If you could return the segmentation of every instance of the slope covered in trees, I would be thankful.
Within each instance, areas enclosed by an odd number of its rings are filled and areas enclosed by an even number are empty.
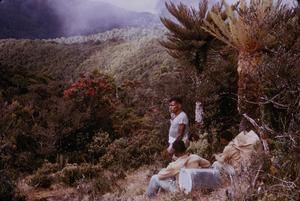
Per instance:
[[[33,186],[48,187],[62,181],[67,185],[76,185],[80,183],[82,174],[89,175],[84,182],[90,183],[92,186],[99,185],[99,179],[106,185],[108,181],[101,173],[101,168],[115,170],[117,177],[122,175],[124,170],[135,168],[154,160],[158,161],[164,157],[160,153],[166,142],[167,124],[168,120],[167,101],[171,96],[182,94],[186,103],[185,108],[192,120],[194,111],[194,105],[196,88],[193,81],[194,71],[187,66],[182,69],[180,64],[173,60],[160,45],[158,40],[164,37],[165,31],[157,28],[149,29],[132,28],[128,29],[117,30],[89,37],[62,38],[55,41],[5,40],[0,41],[2,51],[0,55],[1,71],[1,99],[2,111],[5,115],[1,117],[1,130],[5,130],[1,144],[1,170],[3,174],[3,181],[10,176],[12,183],[4,184],[13,189],[15,179],[20,176],[20,172],[27,173],[35,172],[35,176],[30,181]],[[216,67],[214,73],[207,71],[207,86],[219,86],[217,87],[203,87],[202,93],[213,94],[204,104],[207,109],[207,128],[216,128],[216,122],[222,120],[233,121],[225,116],[235,110],[235,104],[225,96],[220,97],[223,88],[234,84],[235,78],[228,78],[231,74],[231,67],[226,61],[224,65],[228,72],[219,71]],[[215,73],[221,73],[229,79],[222,80],[212,79]],[[87,89],[86,83],[100,83],[108,83],[98,88],[94,84]],[[209,58],[215,65],[224,60],[221,56],[214,62],[214,57]],[[227,124],[216,129],[231,129]],[[81,73],[92,72],[86,77],[81,77]],[[95,193],[101,193],[109,189],[104,189],[98,192],[94,186]],[[102,100],[102,93],[105,93],[106,100]],[[49,178],[49,171],[54,175]],[[63,175],[58,173],[63,170]]]
[[[266,25],[263,20],[279,20],[278,26],[289,27],[288,35],[285,29],[274,29],[269,33],[263,32],[271,41],[279,37],[271,46],[263,45],[253,51],[246,52],[250,58],[259,49],[259,63],[255,63],[255,84],[259,84],[260,94],[257,101],[244,99],[249,105],[259,106],[259,118],[248,115],[254,119],[268,137],[264,138],[269,146],[271,152],[263,158],[265,163],[242,175],[245,180],[251,184],[246,189],[247,193],[234,188],[236,199],[295,200],[299,197],[299,162],[298,158],[299,140],[299,93],[300,72],[299,55],[299,10],[278,15],[275,11],[279,8],[286,10],[280,6],[271,9],[261,1],[251,7],[250,12],[240,5],[228,6],[219,4],[210,11],[203,0],[198,10],[183,5],[168,4],[167,8],[179,21],[162,18],[162,22],[167,28],[167,32],[157,27],[148,29],[136,28],[122,29],[86,37],[61,38],[50,41],[12,40],[0,40],[0,63],[1,67],[0,80],[1,127],[0,162],[1,179],[0,192],[1,199],[7,200],[11,199],[26,200],[32,191],[48,191],[65,188],[68,199],[80,199],[101,200],[104,193],[111,191],[115,192],[113,199],[131,199],[142,194],[141,188],[129,195],[121,195],[131,186],[127,184],[120,185],[119,178],[134,178],[129,172],[156,161],[165,162],[163,151],[167,142],[168,119],[167,101],[171,96],[178,95],[183,96],[185,109],[191,121],[191,132],[201,137],[192,150],[213,162],[213,154],[222,149],[218,140],[221,133],[237,135],[242,117],[242,111],[237,109],[240,102],[241,74],[238,70],[241,62],[240,46],[232,42],[230,37],[235,37],[235,41],[248,43],[253,39],[244,33],[233,34],[234,26],[225,23],[244,23],[245,28],[254,26],[250,21],[266,11],[267,16],[258,19],[264,23],[252,31],[264,30]],[[200,129],[194,122],[195,101],[201,101],[204,107],[204,126]],[[179,193],[171,196],[163,196],[162,200],[179,200],[186,199],[185,195]],[[212,191],[226,200],[226,191]],[[156,171],[161,164],[159,163],[148,169],[149,173]],[[201,193],[186,198],[202,200]],[[51,193],[39,200],[51,198]],[[54,199],[62,200],[64,195],[59,196]],[[214,198],[208,192],[206,197]],[[17,178],[26,178],[19,182]],[[274,13],[278,18],[271,17]],[[255,128],[258,133],[263,131]],[[261,10],[262,5],[267,7]]]

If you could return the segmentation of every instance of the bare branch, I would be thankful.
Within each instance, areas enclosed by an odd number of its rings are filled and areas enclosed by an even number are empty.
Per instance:
[[[261,170],[263,166],[262,164],[261,164],[258,169],[253,181],[252,182],[252,187],[254,188],[257,180],[261,171]]]
[[[261,127],[257,124],[255,120],[250,117],[246,114],[243,114],[243,115],[254,127],[257,131],[263,144],[264,150],[266,154],[269,154],[269,148],[268,144],[266,140],[266,135],[263,127]]]

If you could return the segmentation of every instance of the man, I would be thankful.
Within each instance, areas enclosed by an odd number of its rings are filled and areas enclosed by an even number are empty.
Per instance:
[[[177,140],[172,144],[172,148],[177,159],[175,162],[170,163],[167,167],[167,168],[162,169],[158,174],[152,176],[152,177],[149,183],[146,194],[147,197],[151,198],[155,197],[159,189],[161,189],[172,192],[176,191],[177,187],[176,182],[176,177],[179,173],[181,168],[191,168],[208,167],[210,166],[210,162],[194,154],[190,154],[186,153],[186,148],[184,142],[181,140]]]
[[[169,136],[168,141],[169,145],[168,150],[167,148],[168,153],[173,154],[172,145],[172,143],[176,140],[183,140],[187,148],[189,144],[189,135],[188,137],[189,132],[188,119],[186,114],[182,109],[182,101],[179,97],[174,97],[169,100],[169,111],[171,114],[171,118],[170,122],[171,124],[169,130]]]
[[[226,145],[222,153],[221,154],[217,154],[215,155],[216,161],[213,165],[215,167],[222,170],[222,168],[230,166],[234,168],[235,172],[239,172],[243,169],[245,169],[250,166],[253,161],[262,151],[262,145],[259,137],[255,132],[251,130],[250,132],[243,131],[234,138],[234,139],[230,141],[228,145]],[[228,140],[230,139],[229,137]]]

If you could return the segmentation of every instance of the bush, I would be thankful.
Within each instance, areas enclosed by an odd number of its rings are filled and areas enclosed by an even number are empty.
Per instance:
[[[15,184],[11,176],[7,171],[1,170],[0,173],[0,200],[7,201],[9,201],[13,199],[15,191]]]
[[[113,169],[121,169],[128,170],[126,169],[136,168],[144,164],[148,164],[156,160],[160,160],[159,154],[163,147],[164,141],[162,135],[164,134],[161,130],[162,123],[161,123],[159,118],[152,118],[161,115],[159,112],[148,113],[142,116],[137,115],[134,111],[125,109],[125,110],[118,111],[121,113],[116,113],[118,117],[123,116],[123,114],[125,118],[119,118],[115,119],[114,124],[119,138],[114,140],[107,148],[107,152],[100,159],[100,163],[103,167]],[[165,138],[168,136],[166,134]]]
[[[190,142],[190,146],[189,146],[187,151],[200,156],[204,158],[208,159],[211,154],[209,151],[210,149],[210,145],[209,145],[207,137],[208,137],[208,133],[203,133],[205,134],[201,135],[197,141],[194,141]]]
[[[99,132],[94,135],[93,140],[89,145],[88,143],[88,151],[89,157],[91,161],[98,161],[98,159],[104,155],[107,151],[107,147],[108,147],[112,140],[110,139],[110,135],[106,132]]]
[[[272,50],[269,54],[265,54],[263,63],[261,67],[261,81],[264,87],[263,108],[263,126],[267,129],[270,138],[269,140],[272,150],[272,158],[269,158],[270,168],[267,170],[269,174],[265,175],[266,189],[265,188],[266,195],[264,199],[269,199],[268,196],[274,197],[281,200],[296,200],[300,197],[299,180],[300,176],[299,171],[300,165],[299,161],[300,123],[300,107],[299,103],[300,97],[300,90],[297,83],[300,83],[300,63],[299,59],[300,55],[299,50],[300,41],[298,39],[291,48],[283,47]]]
[[[61,169],[58,164],[54,164],[46,162],[33,176],[30,180],[30,185],[35,187],[46,188],[50,188],[52,185],[64,183],[68,186],[76,186],[76,187],[80,193],[88,194],[92,194],[96,196],[110,191],[115,184],[114,182],[121,177],[125,176],[117,173],[110,173],[104,170],[101,166],[97,165],[92,165],[87,163],[79,164],[66,164],[66,166]]]
[[[106,154],[100,159],[100,163],[103,167],[115,170],[119,169],[126,170],[139,167],[145,164],[149,164],[155,160],[159,160],[159,155],[157,155],[162,149],[161,143],[161,139],[155,137],[153,133],[148,131],[141,132],[143,131],[140,131],[133,133],[137,136],[125,137],[116,140],[108,146]]]
[[[80,79],[74,83],[64,91],[64,97],[67,109],[67,111],[65,110],[60,119],[62,126],[59,138],[56,142],[56,146],[60,152],[64,152],[81,151],[85,149],[87,145],[92,141],[94,133],[100,130],[106,131],[112,133],[113,131],[111,117],[115,110],[116,105],[115,94],[115,88],[110,77],[96,72],[88,76],[82,75]]]
[[[103,170],[100,166],[95,166],[88,164],[76,165],[78,164],[70,164],[61,170],[61,178],[63,182],[71,186],[75,184],[75,182],[76,182],[82,179],[89,179],[96,178],[97,176],[102,174]]]

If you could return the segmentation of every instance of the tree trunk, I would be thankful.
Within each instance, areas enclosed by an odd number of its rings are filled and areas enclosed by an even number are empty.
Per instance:
[[[260,99],[262,92],[261,86],[259,80],[258,71],[258,67],[262,60],[262,53],[258,52],[256,53],[240,52],[239,56],[238,65],[238,73],[239,77],[238,84],[238,110],[241,115],[246,114],[253,119],[259,124],[262,122],[260,120],[261,116]],[[242,116],[242,119],[240,123],[240,131],[249,130],[254,129],[252,124],[248,120]]]
[[[200,101],[196,101],[195,114],[195,120],[196,124],[201,125],[199,126],[203,126],[204,125],[203,116],[203,112],[204,114],[203,110],[203,106],[201,102]]]

